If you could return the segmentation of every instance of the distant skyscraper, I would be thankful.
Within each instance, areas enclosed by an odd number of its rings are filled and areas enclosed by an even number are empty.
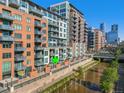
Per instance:
[[[118,24],[113,24],[111,27],[111,31],[114,32],[118,32]]]
[[[101,23],[100,26],[100,30],[103,32],[105,32],[105,23]]]

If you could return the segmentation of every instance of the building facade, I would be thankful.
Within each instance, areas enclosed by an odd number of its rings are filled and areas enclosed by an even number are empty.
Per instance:
[[[24,77],[36,75],[37,73],[35,69],[35,65],[37,62],[37,60],[41,58],[41,52],[36,50],[42,47],[48,47],[48,24],[47,19],[43,18],[43,14],[39,7],[33,7],[34,5],[34,3],[30,2],[24,0],[24,1],[15,0],[15,1],[12,0],[8,1],[2,0],[0,6],[0,49],[1,50],[0,55],[0,62],[1,60],[0,67],[0,80],[12,77],[18,77],[22,75],[24,75]]]
[[[98,51],[103,48],[105,47],[105,35],[102,31],[98,29],[94,29],[95,37],[95,50]]]
[[[30,76],[36,76],[38,73],[43,71],[50,72],[52,68],[60,66],[64,63],[62,62],[72,61],[73,58],[72,47],[68,47],[68,23],[66,18],[62,18],[61,16],[54,13],[34,3],[29,0],[0,0],[0,62],[1,60],[0,67],[0,80],[4,80],[4,79],[13,77],[18,78],[20,78]],[[53,66],[52,59],[53,56],[58,56],[59,58],[59,64]]]
[[[95,51],[95,33],[93,28],[91,27],[89,27],[88,30],[88,51],[92,51],[91,52]]]
[[[52,11],[57,14],[58,14],[63,17],[67,19],[68,23],[67,26],[68,24],[68,30],[69,34],[66,36],[70,39],[67,41],[69,41],[68,43],[70,44],[68,45],[73,47],[73,51],[74,57],[79,57],[85,52],[87,48],[86,49],[87,43],[87,23],[86,25],[84,17],[83,13],[82,13],[75,7],[67,1],[65,1],[63,2],[51,5],[51,6],[48,8]]]

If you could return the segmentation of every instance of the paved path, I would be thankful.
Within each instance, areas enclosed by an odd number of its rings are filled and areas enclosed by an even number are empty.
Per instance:
[[[75,69],[80,66],[85,64],[91,62],[92,59],[88,59],[84,61],[69,67],[59,71],[46,77],[34,82],[23,87],[15,90],[13,93],[31,93],[39,88],[42,88],[47,86],[53,82],[66,75],[67,75],[73,71],[73,69]]]

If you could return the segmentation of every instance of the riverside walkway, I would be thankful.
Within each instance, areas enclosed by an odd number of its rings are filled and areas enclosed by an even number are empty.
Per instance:
[[[26,85],[20,88],[14,89],[16,90],[12,93],[36,93],[36,89],[37,90],[40,88],[42,90],[48,87],[53,84],[53,83],[58,81],[65,77],[70,75],[73,71],[73,69],[79,68],[78,67],[86,64],[90,64],[91,63],[92,65],[93,60],[92,62],[92,58],[87,59],[83,60],[80,62],[75,63],[77,62],[75,62],[70,64],[71,65],[69,65],[61,68],[65,68],[60,70],[58,69],[59,70],[54,70],[49,74],[48,74],[44,77],[43,77],[40,79],[32,83]]]

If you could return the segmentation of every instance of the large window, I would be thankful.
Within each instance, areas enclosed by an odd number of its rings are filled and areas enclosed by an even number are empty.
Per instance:
[[[48,51],[45,51],[45,56],[48,56]]]
[[[31,56],[31,52],[29,51],[27,51],[27,56]]]
[[[22,30],[22,25],[18,24],[14,24],[14,29],[17,30]]]
[[[28,31],[32,31],[31,30],[30,26],[26,26],[26,30]]]
[[[22,34],[15,33],[15,38],[20,39],[22,39]]]
[[[31,35],[27,35],[27,39],[31,39]]]
[[[27,48],[30,48],[31,46],[31,44],[29,43],[27,43]]]
[[[3,43],[2,46],[2,48],[11,48],[11,43]]]
[[[11,53],[3,53],[3,59],[7,58],[11,58]]]
[[[28,17],[26,20],[27,23],[30,23],[31,21],[30,17],[29,19]]]
[[[21,21],[22,20],[22,16],[17,14],[15,14],[14,17],[16,20]]]
[[[2,72],[5,73],[11,72],[11,62],[3,62],[2,67]]]

